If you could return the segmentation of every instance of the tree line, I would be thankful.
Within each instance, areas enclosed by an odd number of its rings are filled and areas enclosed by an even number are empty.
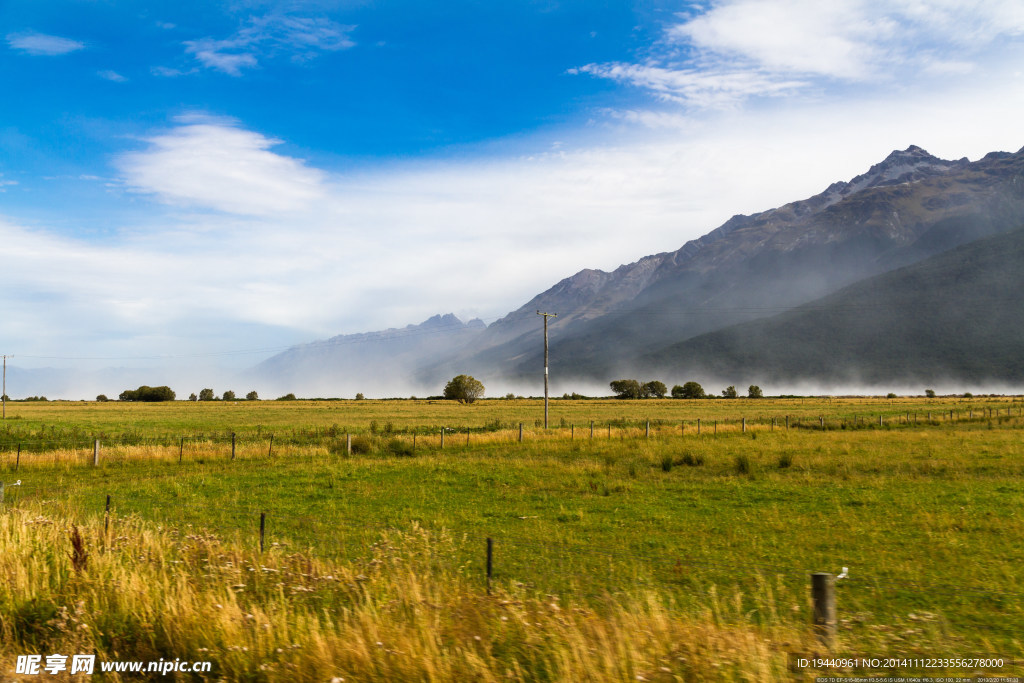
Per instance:
[[[667,386],[662,382],[657,380],[642,383],[635,379],[621,379],[610,382],[610,386],[617,398],[624,399],[665,398],[669,393]],[[700,384],[694,381],[689,381],[681,385],[674,385],[671,390],[671,397],[677,399],[694,399],[711,398]],[[722,398],[738,398],[739,395],[734,385],[730,385],[721,391]],[[749,385],[747,398],[763,398],[763,393],[760,387],[756,385]]]

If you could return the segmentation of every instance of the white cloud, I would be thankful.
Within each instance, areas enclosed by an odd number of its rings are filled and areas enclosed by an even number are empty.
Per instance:
[[[707,107],[729,105],[753,96],[765,96],[776,97],[790,94],[808,85],[806,80],[778,78],[766,73],[734,71],[687,69],[673,69],[649,65],[614,63],[610,64],[591,64],[569,71],[573,73],[584,73],[613,80],[649,90],[661,100]]]
[[[260,58],[272,58],[280,54],[288,55],[294,61],[307,61],[321,53],[351,48],[356,44],[348,37],[355,27],[341,25],[324,18],[302,17],[277,14],[251,18],[247,25],[228,38],[218,39],[207,37],[185,42],[186,53],[191,54],[205,66],[233,76],[240,76],[244,69],[258,66]]]
[[[57,56],[84,49],[84,43],[67,38],[32,32],[27,33],[12,33],[5,36],[11,48],[25,52],[32,55],[41,56]]]
[[[195,56],[203,65],[233,76],[240,76],[242,67],[255,67],[258,63],[255,55],[250,52],[227,52],[227,50],[236,50],[240,47],[248,47],[248,44],[239,44],[235,41],[220,41],[209,38],[194,41],[185,41],[186,52]]]
[[[96,73],[100,77],[113,82],[120,83],[127,82],[128,79],[122,75],[112,70],[102,70]]]
[[[661,41],[652,47],[650,57],[640,64],[589,64],[576,71],[637,86],[662,99],[699,107],[729,105],[748,97],[775,96],[803,89],[818,89],[853,84],[876,88],[907,83],[922,78],[943,78],[974,73],[983,65],[1005,59],[1005,46],[1024,37],[1024,4],[1009,0],[981,3],[971,0],[829,0],[721,0],[703,13],[668,26]]]
[[[213,121],[191,120],[186,124],[148,140],[148,150],[123,155],[117,163],[122,172],[125,184],[134,191],[153,194],[165,202],[187,206],[210,208],[241,215],[260,215],[290,211],[301,211],[323,194],[323,173],[307,166],[300,160],[276,154],[268,150],[280,142],[255,133]]]

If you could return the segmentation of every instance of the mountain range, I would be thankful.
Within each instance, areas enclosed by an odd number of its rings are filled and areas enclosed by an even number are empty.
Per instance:
[[[443,315],[399,330],[345,336],[296,347],[260,364],[255,375],[305,386],[312,380],[328,387],[342,376],[385,380],[439,387],[454,374],[468,373],[484,380],[512,382],[536,377],[543,364],[537,310],[557,313],[550,326],[551,371],[564,380],[605,384],[618,376],[676,374],[666,380],[684,379],[681,373],[707,377],[758,376],[767,381],[857,379],[876,383],[889,379],[929,379],[947,371],[962,381],[1024,380],[1019,365],[1005,365],[1007,349],[1020,349],[1015,324],[987,326],[985,334],[969,336],[952,321],[973,319],[968,309],[984,304],[968,287],[1010,287],[1024,260],[1013,244],[962,251],[956,249],[1024,226],[1024,153],[993,152],[976,161],[938,159],[916,145],[892,153],[853,180],[833,183],[815,196],[752,215],[739,215],[677,250],[648,256],[610,272],[586,269],[568,277],[490,325]],[[1017,308],[998,291],[984,306],[988,320],[1016,319]],[[860,352],[828,357],[839,337],[850,339],[854,321],[873,323],[859,328]],[[922,351],[920,340],[957,337],[965,343],[946,344],[942,364]],[[865,319],[865,296],[892,302],[885,315]],[[967,345],[983,363],[951,362]],[[798,323],[800,340],[787,334]],[[771,353],[788,350],[787,362]],[[907,307],[931,315],[907,315]],[[958,269],[969,261],[973,270]]]

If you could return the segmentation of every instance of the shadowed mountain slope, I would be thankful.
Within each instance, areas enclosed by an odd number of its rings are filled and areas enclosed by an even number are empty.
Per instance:
[[[683,373],[766,382],[810,380],[847,381],[875,383],[895,380],[1024,382],[1024,309],[1020,298],[1024,280],[1024,228],[1012,232],[976,241],[912,265],[859,282],[831,295],[782,314],[695,337],[644,357],[645,366]]]

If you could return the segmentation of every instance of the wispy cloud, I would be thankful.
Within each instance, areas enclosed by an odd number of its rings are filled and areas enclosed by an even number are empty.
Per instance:
[[[96,73],[97,75],[104,79],[114,82],[119,83],[127,82],[128,80],[126,77],[112,70],[102,70]]]
[[[85,48],[85,43],[62,37],[32,32],[25,33],[11,33],[6,36],[9,47],[35,56],[55,56],[67,54]]]
[[[226,38],[206,37],[185,42],[186,52],[196,58],[202,65],[238,77],[244,69],[258,66],[260,59],[271,58],[284,55],[297,62],[313,59],[320,53],[347,49],[356,45],[349,36],[355,27],[342,25],[325,18],[301,17],[276,14],[250,18],[248,25]]]
[[[973,0],[918,0],[908,3],[901,0],[829,0],[719,0],[706,11],[670,24],[642,63],[587,64],[573,71],[609,79],[647,90],[659,99],[700,107],[730,105],[751,97],[770,96],[850,84],[877,87],[921,77],[971,74],[997,49],[1024,36],[1024,4],[1008,0],[980,3]]]

